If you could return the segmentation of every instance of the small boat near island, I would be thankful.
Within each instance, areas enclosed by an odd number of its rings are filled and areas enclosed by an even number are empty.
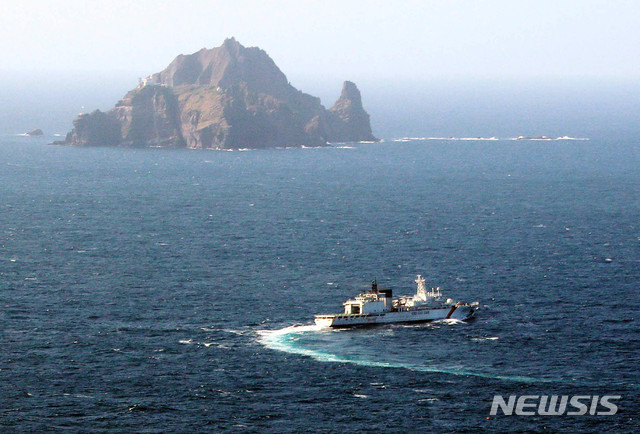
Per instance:
[[[474,316],[479,304],[478,302],[469,303],[455,302],[451,299],[444,299],[439,287],[427,290],[424,278],[419,274],[416,280],[417,290],[415,295],[393,298],[392,289],[379,289],[375,279],[371,285],[371,290],[343,303],[345,310],[340,314],[333,314],[315,315],[315,324],[322,327],[339,328],[379,324],[425,322],[448,319],[467,320]]]

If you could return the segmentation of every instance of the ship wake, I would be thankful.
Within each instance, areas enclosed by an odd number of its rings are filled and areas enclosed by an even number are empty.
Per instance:
[[[295,325],[275,330],[264,330],[258,331],[258,342],[270,349],[296,355],[305,356],[320,362],[347,363],[359,366],[405,369],[417,372],[447,374],[461,376],[470,376],[495,379],[514,382],[529,383],[549,382],[550,380],[524,376],[495,374],[477,371],[463,367],[452,367],[442,366],[432,363],[428,365],[412,362],[393,360],[383,360],[388,355],[377,353],[374,357],[366,351],[358,350],[356,346],[350,345],[352,339],[365,341],[376,337],[349,330],[337,330],[324,328],[314,325]]]

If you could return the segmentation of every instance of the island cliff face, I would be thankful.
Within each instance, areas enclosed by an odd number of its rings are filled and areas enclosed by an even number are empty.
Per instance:
[[[176,147],[207,149],[256,148],[280,146],[318,146],[333,142],[378,140],[372,135],[369,117],[362,105],[360,93],[355,84],[348,81],[344,83],[341,96],[332,108],[326,110],[319,99],[294,88],[266,52],[256,47],[246,48],[232,38],[225,40],[221,47],[201,50],[189,55],[180,55],[164,70],[148,77],[107,112],[96,111],[80,115],[73,123],[74,127],[64,141],[55,143],[82,146]]]

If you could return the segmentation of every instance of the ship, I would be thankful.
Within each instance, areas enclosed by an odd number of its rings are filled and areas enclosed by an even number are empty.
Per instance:
[[[344,302],[344,313],[315,315],[315,324],[321,327],[340,328],[380,324],[428,322],[447,319],[468,320],[474,316],[478,308],[478,302],[469,303],[455,302],[450,298],[445,300],[439,287],[427,290],[424,278],[419,274],[416,280],[417,290],[415,295],[394,298],[392,289],[379,289],[376,280],[372,281],[370,290]]]

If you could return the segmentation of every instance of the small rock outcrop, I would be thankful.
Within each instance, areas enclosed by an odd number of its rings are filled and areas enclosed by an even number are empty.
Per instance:
[[[26,133],[27,136],[41,136],[44,134],[42,130],[38,128],[36,129],[35,129]]]
[[[74,122],[74,127],[64,141],[54,143],[81,146],[172,147],[184,147],[198,149],[253,148],[284,146],[317,146],[333,142],[378,140],[372,135],[369,117],[362,106],[360,93],[355,84],[345,81],[339,100],[327,111],[318,99],[294,88],[266,52],[256,47],[247,48],[232,38],[224,41],[222,46],[176,57],[167,68],[144,79],[108,112],[97,111],[79,116]]]
[[[329,111],[330,134],[329,141],[375,141],[377,140],[372,133],[370,125],[370,119],[368,114],[364,109],[362,105],[361,95],[356,85],[349,81],[345,81],[342,90],[340,97]]]

